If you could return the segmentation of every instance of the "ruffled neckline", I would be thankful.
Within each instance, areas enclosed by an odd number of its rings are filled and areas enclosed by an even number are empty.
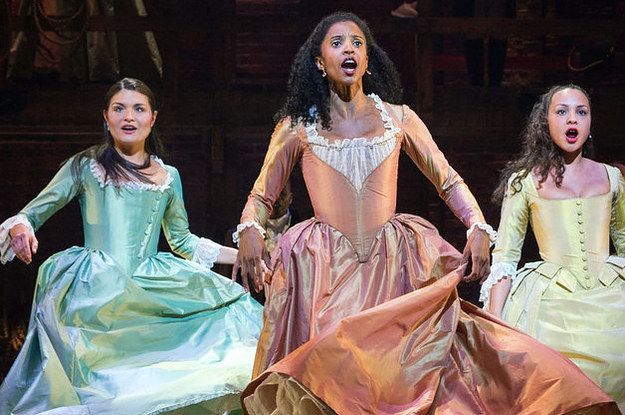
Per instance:
[[[90,171],[102,189],[103,188],[109,185],[132,190],[137,190],[158,191],[163,192],[168,189],[169,189],[173,178],[163,161],[158,157],[152,154],[150,158],[157,163],[164,169],[166,176],[165,180],[163,184],[154,184],[137,181],[124,181],[120,183],[115,183],[110,177],[105,179],[106,175],[105,172],[95,159],[90,159]]]
[[[320,135],[319,135],[315,124],[307,124],[305,127],[308,141],[312,144],[339,149],[345,148],[366,147],[371,147],[375,145],[384,143],[395,138],[400,129],[395,125],[384,104],[381,99],[377,94],[372,93],[368,95],[374,102],[375,106],[379,111],[385,130],[383,134],[372,138],[361,137],[349,138],[331,141]],[[317,111],[315,105],[309,111],[316,116]]]

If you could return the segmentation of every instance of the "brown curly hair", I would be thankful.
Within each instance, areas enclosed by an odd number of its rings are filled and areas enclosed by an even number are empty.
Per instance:
[[[508,162],[502,171],[499,182],[492,196],[492,201],[498,204],[502,203],[507,187],[507,182],[514,173],[518,173],[510,184],[512,195],[522,190],[522,180],[533,171],[538,175],[539,183],[543,183],[551,171],[555,176],[555,183],[557,187],[561,186],[565,169],[563,152],[553,141],[549,132],[549,128],[547,119],[549,106],[553,97],[557,92],[567,89],[576,89],[585,95],[590,105],[590,98],[588,93],[580,86],[573,84],[557,85],[552,87],[540,97],[533,107],[526,125],[521,135],[522,147],[520,155],[515,159]],[[592,139],[589,135],[582,149],[582,155],[586,157],[592,155],[593,151]]]

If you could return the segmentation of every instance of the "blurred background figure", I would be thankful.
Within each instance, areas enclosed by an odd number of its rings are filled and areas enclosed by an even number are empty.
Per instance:
[[[416,8],[417,4],[417,1],[403,1],[400,5],[391,11],[391,15],[395,17],[404,18],[414,18],[418,16],[418,12]]]

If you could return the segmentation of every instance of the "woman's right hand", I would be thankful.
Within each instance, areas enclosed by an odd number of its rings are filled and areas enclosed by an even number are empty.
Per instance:
[[[249,291],[250,285],[254,287],[255,291],[259,292],[263,290],[263,282],[264,276],[268,271],[267,264],[269,261],[269,257],[264,239],[260,232],[251,226],[241,231],[240,235],[238,255],[233,267],[232,276],[232,280],[236,281],[239,268],[241,272],[242,284],[246,291]]]
[[[22,224],[17,224],[10,229],[9,232],[11,239],[11,246],[16,256],[22,261],[27,264],[32,263],[32,256],[37,252],[38,246],[38,240],[28,227]]]

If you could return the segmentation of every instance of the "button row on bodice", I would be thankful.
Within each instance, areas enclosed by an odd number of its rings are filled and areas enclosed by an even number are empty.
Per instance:
[[[145,254],[145,250],[149,240],[154,225],[154,221],[156,217],[158,211],[158,207],[163,193],[157,192],[155,196],[153,204],[150,215],[147,221],[146,228],[144,232],[144,237],[141,243],[141,247],[137,256],[140,260]]]
[[[581,259],[583,263],[584,279],[586,288],[590,288],[594,285],[589,272],[588,261],[585,243],[585,232],[583,228],[584,224],[584,217],[582,207],[582,203],[580,200],[576,200],[576,206],[577,210],[576,211],[578,219],[577,221],[578,225],[579,239],[580,243],[581,255]]]

